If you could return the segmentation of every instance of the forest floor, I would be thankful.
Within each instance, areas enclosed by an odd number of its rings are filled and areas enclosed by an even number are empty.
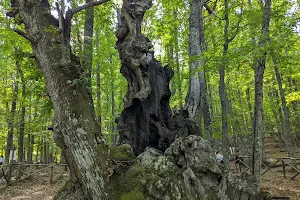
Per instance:
[[[30,169],[26,169],[26,172],[31,173],[36,173],[31,176],[20,181],[15,181],[13,177],[11,186],[5,186],[6,183],[3,177],[0,182],[0,200],[52,200],[55,194],[65,183],[69,176],[68,171],[64,171],[64,167],[54,167],[53,184],[50,184],[50,172],[49,168],[41,167],[30,167]]]
[[[292,200],[300,200],[300,173],[295,179],[291,180],[292,177],[298,173],[289,166],[286,166],[286,178],[284,178],[283,173],[283,169],[281,160],[276,165],[282,165],[272,169],[273,172],[269,171],[262,176],[262,187],[263,191],[269,192],[274,197],[288,197]],[[270,157],[269,162],[271,166],[279,159],[276,158],[289,157],[283,146],[279,141],[273,138],[267,137],[265,140],[265,147],[266,157]],[[296,150],[295,158],[300,158],[300,149],[299,146]],[[300,169],[300,160],[296,160],[297,168]],[[266,166],[263,170],[267,170]]]
[[[0,180],[0,200],[51,200],[59,189],[64,184],[68,177],[68,172],[64,171],[64,167],[54,167],[54,176],[53,178],[54,184],[50,184],[50,172],[49,168],[44,170],[41,168],[39,172],[31,177],[14,183],[10,186],[5,186],[5,182],[2,177]],[[283,169],[281,165],[265,173],[262,178],[262,187],[263,191],[269,192],[274,197],[288,197],[292,200],[300,200],[300,174],[293,180],[290,178],[297,173],[291,170],[290,166],[286,166],[286,180],[283,176]],[[279,144],[278,140],[271,138],[265,138],[265,145],[266,157],[273,157],[268,160],[270,165],[274,164],[277,160],[276,158],[287,157],[287,154]],[[300,159],[300,148],[298,148],[296,152],[296,157]],[[39,170],[37,167],[31,167],[33,171]],[[297,167],[300,168],[300,162]],[[279,161],[276,165],[281,164]],[[263,171],[268,168],[264,167]]]

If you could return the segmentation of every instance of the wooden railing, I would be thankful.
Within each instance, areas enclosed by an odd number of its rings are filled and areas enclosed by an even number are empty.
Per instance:
[[[293,180],[300,174],[300,170],[296,166],[300,164],[300,158],[284,157],[263,157],[262,165],[263,169],[260,176],[264,176],[267,172],[271,172],[273,174],[277,177],[283,177],[287,180],[287,167],[289,167],[292,174],[291,178],[289,179]],[[246,173],[250,173],[250,168],[245,161],[247,159],[251,160],[251,156],[238,156],[238,157],[231,159],[231,170],[239,174]],[[278,173],[278,170],[276,171],[273,169],[281,167],[282,167],[282,175]]]
[[[67,165],[65,164],[23,164],[13,163],[11,164],[4,164],[0,166],[0,177],[4,178],[6,182],[6,185],[11,185],[22,180],[29,178],[29,177],[41,183],[45,183],[45,180],[43,180],[39,177],[39,173],[43,172],[47,173],[43,175],[49,176],[49,183],[52,184],[54,183],[54,173],[55,169],[60,169],[56,172],[60,171],[64,171],[64,173],[58,175],[63,175],[67,170]],[[21,175],[17,176],[19,172]],[[61,169],[63,166],[64,170]],[[61,178],[64,180],[66,179]]]

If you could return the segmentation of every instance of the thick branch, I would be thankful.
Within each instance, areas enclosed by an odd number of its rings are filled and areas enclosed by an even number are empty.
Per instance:
[[[24,32],[18,29],[14,29],[13,31],[15,32],[29,41],[31,41],[30,37]]]
[[[102,0],[100,1],[95,1],[87,3],[81,6],[78,6],[78,7],[71,10],[72,15],[71,17],[75,14],[87,8],[97,6],[104,3],[110,1],[108,0]]]
[[[65,22],[64,27],[65,25],[64,30],[67,36],[67,38],[71,37],[69,36],[71,31],[71,20],[74,14],[75,14],[81,11],[90,7],[92,7],[100,5],[109,1],[111,0],[102,0],[100,1],[93,1],[77,7],[78,8],[70,9],[66,12],[66,15]]]

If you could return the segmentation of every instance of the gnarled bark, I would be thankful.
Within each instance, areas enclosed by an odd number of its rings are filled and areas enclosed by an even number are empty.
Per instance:
[[[154,57],[153,53],[149,50],[152,46],[148,38],[141,34],[141,24],[144,13],[152,6],[152,0],[135,0],[133,1],[124,1],[119,22],[119,27],[116,33],[118,40],[117,44],[122,63],[121,72],[128,81],[128,89],[125,100],[125,108],[122,112],[118,122],[118,129],[120,133],[120,142],[130,144],[135,154],[139,154],[148,146],[164,151],[173,142],[176,137],[181,135],[184,132],[174,132],[178,126],[187,127],[189,123],[187,120],[180,122],[182,125],[176,125],[175,118],[171,119],[172,114],[169,104],[171,93],[169,89],[169,83],[173,75],[173,71],[166,66],[163,68],[159,62]],[[188,119],[188,114],[182,119]],[[193,134],[199,134],[198,130]]]
[[[79,185],[87,199],[106,199],[105,187],[106,165],[106,148],[103,142],[95,116],[91,95],[87,89],[88,83],[87,83],[78,58],[71,53],[70,42],[70,18],[80,8],[67,11],[66,20],[61,13],[60,18],[60,24],[50,13],[50,6],[47,0],[40,1],[36,0],[27,1],[21,0],[15,0],[13,6],[13,13],[18,14],[18,20],[25,25],[26,34],[18,30],[21,35],[28,39],[31,43],[36,60],[46,80],[46,86],[54,106],[55,115],[53,124],[54,136],[56,142],[61,148],[71,172],[71,183],[74,185]]]

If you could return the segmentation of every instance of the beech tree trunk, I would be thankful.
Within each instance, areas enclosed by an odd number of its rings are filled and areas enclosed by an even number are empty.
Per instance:
[[[33,51],[37,62],[46,80],[46,86],[53,103],[55,115],[53,122],[54,139],[62,151],[70,170],[71,177],[70,184],[73,188],[77,188],[81,190],[83,196],[87,199],[105,199],[107,195],[105,192],[106,168],[106,146],[102,138],[95,116],[92,98],[88,88],[89,84],[86,79],[78,58],[71,52],[70,38],[71,17],[85,7],[79,7],[75,9],[69,10],[66,13],[60,12],[59,17],[59,21],[50,14],[50,6],[47,0],[40,1],[36,0],[27,1],[21,0],[17,0],[12,2],[13,11],[7,14],[13,18],[17,13],[20,21],[25,24],[25,28],[26,32],[16,31],[21,35],[26,38],[31,42]]]
[[[93,40],[94,20],[94,8],[92,7],[86,9],[85,15],[84,34],[84,42],[83,53],[82,66],[88,80],[89,88],[91,93],[91,80],[92,68],[93,48]],[[93,2],[93,0],[85,0],[86,3]]]
[[[189,40],[189,61],[190,59],[189,68],[190,73],[189,82],[189,87],[186,99],[185,109],[188,109],[189,117],[195,120],[199,114],[200,110],[200,73],[196,70],[205,64],[198,58],[203,52],[204,47],[201,47],[204,43],[199,40],[204,38],[204,28],[202,16],[203,9],[203,5],[202,0],[191,0],[190,3],[190,21],[189,25],[190,29]],[[199,31],[202,30],[202,32]],[[199,35],[202,34],[202,38],[201,35]]]
[[[210,116],[208,97],[206,81],[205,72],[204,68],[202,70],[201,67],[204,67],[205,62],[204,58],[199,58],[206,50],[206,45],[204,33],[203,9],[206,2],[203,0],[194,0],[190,2],[191,11],[190,12],[190,21],[189,25],[190,29],[189,40],[189,55],[190,65],[189,63],[190,70],[189,89],[187,94],[186,99],[185,109],[188,110],[189,116],[192,119],[197,121],[201,126],[201,117],[203,117],[204,125],[204,132],[207,139],[210,140],[211,138],[211,114]]]
[[[252,173],[254,177],[255,181],[256,193],[260,195],[261,189],[261,169],[263,149],[263,133],[264,129],[263,124],[263,82],[264,72],[266,60],[267,51],[264,49],[266,44],[269,37],[269,26],[270,18],[271,0],[265,0],[265,3],[263,13],[263,20],[261,36],[260,47],[262,50],[262,54],[257,60],[257,66],[255,69],[255,99],[253,129],[253,148],[252,169]]]
[[[272,59],[274,64],[274,69],[279,89],[280,98],[281,100],[281,104],[284,116],[283,125],[283,141],[284,139],[286,149],[289,157],[294,157],[295,155],[295,147],[293,139],[293,136],[291,132],[290,117],[290,112],[286,104],[286,100],[284,90],[282,84],[282,80],[281,75],[278,68],[277,63],[275,59],[274,55],[272,55]]]
[[[293,101],[292,103],[293,109],[293,113],[295,116],[295,123],[294,123],[296,139],[296,140],[299,145],[300,139],[300,119],[297,109],[298,105],[297,102]],[[288,80],[290,88],[290,92],[295,92],[299,91],[297,89],[297,85],[296,80],[292,79],[293,78],[289,77]]]
[[[25,115],[26,109],[24,103],[26,96],[26,84],[24,79],[24,75],[20,65],[21,64],[17,65],[18,71],[20,75],[22,86],[22,97],[21,108],[20,125],[19,130],[18,149],[18,162],[21,164],[23,164],[25,159],[24,146],[24,140],[25,122]],[[18,178],[21,178],[22,172],[20,169],[18,172]]]
[[[5,163],[9,163],[10,161],[10,157],[9,159],[10,153],[10,151],[14,149],[13,142],[14,124],[15,113],[17,104],[18,94],[18,80],[15,80],[13,91],[13,95],[12,100],[11,109],[9,112],[9,107],[7,103],[7,113],[9,113],[7,119],[8,127],[7,144],[5,154]],[[16,63],[17,67],[19,64],[18,60]],[[17,76],[15,77],[18,77],[18,73],[17,71]]]
[[[99,124],[100,132],[101,134],[102,126],[102,121],[101,104],[101,84],[100,67],[100,62],[98,58],[96,61],[96,112],[98,124]],[[96,52],[100,51],[99,50],[99,36],[97,31],[96,36]]]

